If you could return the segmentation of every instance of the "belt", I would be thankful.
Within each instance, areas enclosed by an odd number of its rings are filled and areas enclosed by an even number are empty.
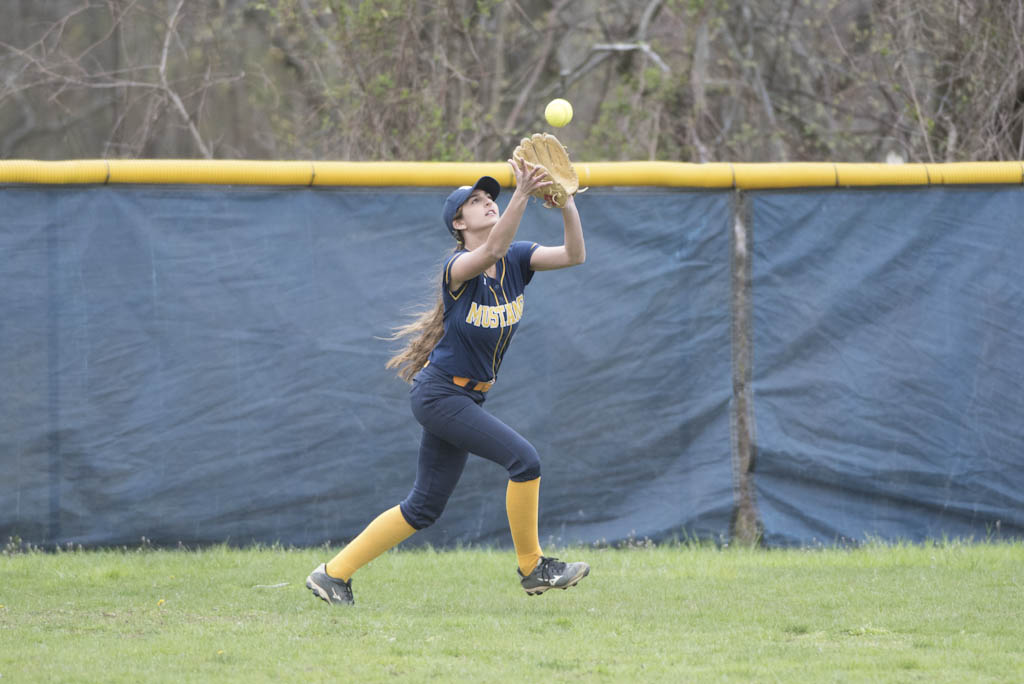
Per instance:
[[[493,386],[494,381],[482,382],[478,382],[466,377],[454,376],[451,381],[458,386],[471,389],[475,391],[486,392]]]
[[[495,381],[493,380],[485,382],[475,381],[470,378],[458,376],[452,376],[452,383],[458,386],[485,393],[492,387]],[[425,368],[430,364],[429,360],[422,366]]]

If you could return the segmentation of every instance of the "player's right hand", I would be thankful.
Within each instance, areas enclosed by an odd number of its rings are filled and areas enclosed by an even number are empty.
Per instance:
[[[516,188],[515,192],[529,195],[541,188],[551,185],[552,182],[546,170],[543,166],[532,164],[523,159],[509,159],[507,160],[511,167],[516,180]]]

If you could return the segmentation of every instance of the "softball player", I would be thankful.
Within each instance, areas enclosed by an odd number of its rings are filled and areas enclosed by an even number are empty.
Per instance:
[[[361,567],[418,531],[432,525],[440,516],[461,475],[470,452],[502,465],[508,472],[506,507],[521,585],[530,596],[551,589],[572,587],[590,572],[584,562],[567,563],[542,555],[537,530],[540,472],[538,452],[526,439],[482,408],[487,393],[493,386],[503,357],[523,315],[523,292],[535,271],[559,269],[584,263],[585,247],[579,214],[572,199],[563,209],[564,244],[555,247],[514,240],[531,192],[547,185],[543,168],[510,160],[517,185],[503,215],[495,203],[501,189],[497,180],[484,175],[472,186],[459,187],[448,196],[443,209],[443,222],[458,244],[444,266],[439,300],[433,310],[397,332],[396,338],[410,336],[411,342],[387,364],[413,385],[410,391],[412,413],[423,426],[416,481],[403,502],[382,513],[330,561],[321,564],[307,576],[306,585],[316,596],[331,604],[353,604],[351,577]]]

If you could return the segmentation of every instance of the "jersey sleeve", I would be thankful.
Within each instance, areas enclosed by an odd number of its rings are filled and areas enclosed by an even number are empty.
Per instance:
[[[530,260],[535,250],[539,247],[538,243],[526,241],[514,241],[510,247],[509,254],[510,261],[518,267],[522,276],[524,286],[529,283],[533,276],[534,272],[530,267]]]
[[[451,279],[451,272],[452,266],[456,259],[466,253],[461,249],[447,258],[445,262],[442,280],[444,293],[452,300],[458,300],[466,289],[468,282],[463,282],[458,291],[454,292],[450,289]]]

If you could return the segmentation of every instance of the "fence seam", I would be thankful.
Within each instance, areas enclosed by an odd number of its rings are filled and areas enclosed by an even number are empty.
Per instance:
[[[746,545],[759,545],[763,536],[763,527],[757,507],[752,475],[756,458],[756,443],[751,384],[753,350],[751,280],[752,245],[751,226],[752,220],[746,193],[742,189],[733,192],[730,238],[730,293],[732,404],[730,415],[730,435],[731,457],[734,488],[734,505],[729,534],[733,540]]]

